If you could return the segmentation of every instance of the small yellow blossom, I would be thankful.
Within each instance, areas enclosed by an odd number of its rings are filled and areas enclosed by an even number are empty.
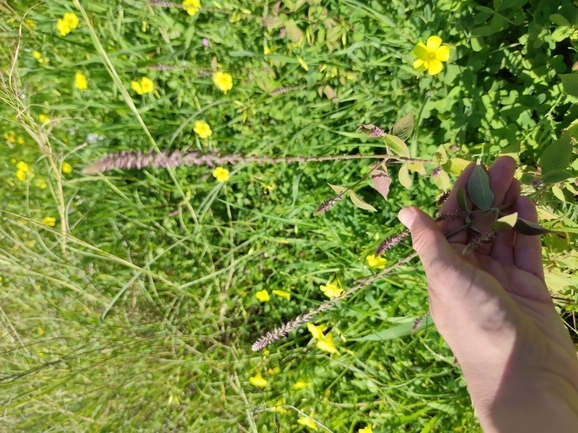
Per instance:
[[[276,295],[284,298],[288,300],[290,300],[291,296],[291,294],[285,291],[279,290],[273,290],[272,292]]]
[[[280,368],[281,367],[277,366],[276,367],[268,369],[268,374],[272,375],[276,374],[280,372]]]
[[[67,162],[63,162],[62,167],[62,172],[66,174],[71,173],[72,169],[72,166],[68,163]]]
[[[203,139],[208,137],[212,135],[212,131],[210,127],[206,122],[201,120],[196,120],[194,128],[194,132],[199,135],[199,137]]]
[[[35,25],[34,21],[31,19],[25,19],[25,24],[29,26],[30,27],[34,27]]]
[[[141,77],[140,82],[138,81],[133,81],[131,82],[131,86],[134,91],[140,95],[142,95],[146,93],[152,92],[154,87],[153,82],[150,78],[146,77]]]
[[[75,86],[80,90],[85,90],[88,88],[88,84],[86,76],[80,72],[76,72],[75,77]]]
[[[258,373],[254,376],[249,378],[249,381],[252,385],[263,388],[264,387],[267,385],[267,380],[263,379],[261,375],[261,372],[256,372]]]
[[[200,0],[184,0],[182,3],[183,9],[191,16],[195,15],[201,6]]]
[[[372,254],[365,257],[370,267],[376,267],[379,269],[383,269],[386,267],[387,261],[385,258],[381,257],[376,257]]]
[[[320,288],[323,293],[328,297],[330,298],[334,298],[341,295],[344,291],[344,290],[340,288],[335,284],[329,282],[325,285],[321,285]]]
[[[46,217],[42,219],[42,223],[45,225],[50,227],[54,227],[56,223],[56,219],[52,217]]]
[[[29,165],[22,161],[20,161],[16,164],[16,168],[26,173],[30,173],[31,171],[31,169]]]
[[[9,133],[4,133],[4,139],[5,139],[11,143],[14,143],[15,141],[16,140],[14,131],[10,131]]]
[[[337,350],[333,343],[332,338],[332,332],[329,332],[325,337],[324,339],[318,341],[316,346],[321,350],[325,351],[329,353],[337,353]]]
[[[307,327],[310,332],[315,339],[319,340],[323,340],[324,337],[323,332],[326,328],[326,325],[323,325],[315,326],[310,321],[307,325]]]
[[[47,182],[41,179],[37,179],[35,182],[35,186],[40,188],[41,189],[45,189],[47,186]]]
[[[23,138],[19,136],[18,138],[17,136],[17,140],[18,144],[19,144],[23,145],[25,142]]]
[[[37,330],[38,334],[42,335],[44,334],[44,330],[40,327],[38,327]]]
[[[365,428],[361,429],[358,430],[358,433],[373,433],[371,425],[367,425]]]
[[[33,50],[33,55],[36,59],[40,59],[42,56],[40,52],[35,50],[34,52]]]
[[[288,411],[282,407],[281,406],[286,403],[284,398],[279,400],[278,400],[274,407],[269,408],[269,410],[277,412],[286,414],[290,412]]]
[[[425,45],[422,42],[418,43],[414,49],[413,54],[418,58],[412,65],[420,72],[427,70],[430,75],[435,75],[441,72],[443,68],[442,62],[447,62],[450,57],[450,52],[448,46],[441,46],[442,42],[441,38],[437,36],[430,36]]]
[[[38,116],[38,118],[41,122],[45,123],[49,123],[50,122],[50,118],[47,116],[43,114],[42,114]]]
[[[292,387],[295,389],[303,389],[310,386],[311,384],[311,382],[306,382],[302,380],[297,381]]]
[[[270,296],[267,291],[268,290],[263,290],[256,293],[255,296],[260,302],[266,302],[270,300]]]
[[[27,175],[26,172],[25,172],[21,170],[17,170],[15,175],[18,180],[23,181],[25,180]]]
[[[230,74],[218,71],[213,75],[213,81],[216,86],[222,91],[226,94],[228,90],[231,90],[233,86],[232,76]]]
[[[222,167],[218,167],[213,170],[213,171],[212,175],[216,178],[218,182],[224,182],[228,180],[229,178],[229,171],[225,169]]]
[[[60,32],[61,36],[65,36],[78,26],[79,21],[77,17],[74,13],[65,13],[62,19],[59,19],[56,26],[58,31]]]
[[[268,47],[266,45],[264,48],[264,54],[267,55],[272,54],[272,50]]]
[[[303,417],[298,419],[298,423],[307,427],[313,430],[318,431],[318,429],[315,423],[311,418]]]

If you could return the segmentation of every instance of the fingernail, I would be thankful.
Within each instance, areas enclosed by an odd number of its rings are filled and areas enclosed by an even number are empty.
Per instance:
[[[411,230],[411,227],[416,217],[415,211],[410,207],[408,207],[401,210],[398,215],[398,219],[409,229]]]

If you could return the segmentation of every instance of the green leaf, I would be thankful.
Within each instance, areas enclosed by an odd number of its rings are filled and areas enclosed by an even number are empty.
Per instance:
[[[460,210],[465,212],[469,210],[466,193],[464,188],[461,184],[458,188],[456,196],[458,206]]]
[[[524,235],[531,235],[529,236],[540,235],[550,233],[554,233],[561,237],[565,237],[564,233],[551,230],[545,228],[536,223],[522,219],[523,218],[518,218],[513,228],[515,231]]]
[[[434,183],[440,190],[445,191],[450,188],[451,184],[451,182],[449,176],[446,172],[442,170],[437,176],[433,177],[433,181]]]
[[[343,192],[347,190],[347,189],[348,188],[336,185],[328,184],[338,195],[345,193]]]
[[[549,16],[549,18],[551,22],[560,26],[570,26],[570,24],[568,20],[563,16],[559,14],[553,14]]]
[[[284,24],[287,31],[287,34],[293,43],[298,43],[301,39],[303,36],[303,32],[297,25],[294,20],[289,20],[284,23]]]
[[[388,134],[385,134],[384,138],[385,140],[385,144],[391,149],[393,153],[397,155],[406,157],[410,157],[409,149],[402,139],[396,136]]]
[[[494,194],[490,188],[488,175],[478,162],[468,182],[468,193],[470,198],[474,205],[481,209],[487,209],[491,208],[494,197]]]
[[[542,169],[542,173],[543,177],[547,173],[554,171],[565,170],[569,165],[572,154],[572,146],[570,134],[566,134],[546,148],[542,154],[540,160],[540,165]]]
[[[414,127],[414,119],[413,110],[407,114],[400,119],[393,125],[392,130],[392,134],[398,137],[402,140],[407,140],[411,135],[413,131]]]
[[[552,192],[556,198],[563,202],[566,202],[565,196],[564,196],[563,192],[558,186],[554,185],[553,187],[552,185]]]
[[[440,166],[444,164],[448,161],[448,157],[447,153],[445,149],[442,145],[440,145],[434,154],[433,159],[433,163],[439,166]]]
[[[405,323],[393,327],[376,333],[367,335],[363,337],[350,340],[357,341],[382,341],[401,337],[412,334],[412,329],[415,321],[417,317],[411,318],[404,318],[403,322]],[[421,325],[419,329],[424,329],[427,327],[432,325],[433,321],[428,316]]]
[[[402,186],[403,186],[407,189],[411,189],[412,183],[413,183],[412,178],[409,173],[408,164],[403,164],[398,173],[398,179]]]
[[[376,209],[372,206],[361,199],[355,192],[351,191],[349,193],[350,198],[354,205],[361,209],[370,211],[375,212],[377,212],[377,209]]]
[[[372,173],[371,177],[372,183],[374,187],[384,198],[386,201],[388,198],[388,194],[390,189],[390,185],[392,181],[387,172],[381,166]]]
[[[567,94],[574,96],[578,96],[578,74],[559,74],[560,79],[561,78],[564,89]]]
[[[442,165],[443,169],[454,176],[459,176],[463,171],[471,162],[461,158],[452,158]]]
[[[567,171],[563,170],[557,170],[555,171],[549,172],[544,175],[542,179],[542,181],[546,184],[552,184],[564,181],[565,180],[573,177],[573,175]]]
[[[516,223],[518,216],[517,212],[504,216],[500,218],[496,221],[492,223],[491,227],[493,231],[500,232],[508,232],[513,229]]]

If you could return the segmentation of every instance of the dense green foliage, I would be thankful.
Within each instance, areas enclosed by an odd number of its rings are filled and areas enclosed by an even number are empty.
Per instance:
[[[537,198],[545,224],[568,231],[566,240],[546,235],[544,255],[550,283],[565,319],[572,327],[578,256],[572,249],[578,225],[574,183],[578,167],[573,152],[578,74],[573,72],[578,44],[578,8],[566,0],[444,1],[268,0],[202,0],[202,9],[191,17],[183,8],[151,5],[143,1],[57,1],[0,3],[1,145],[0,308],[0,431],[170,432],[227,431],[276,432],[309,430],[297,420],[310,416],[332,431],[356,431],[371,424],[374,432],[479,431],[461,373],[451,352],[432,325],[411,334],[411,322],[428,309],[425,278],[417,260],[399,268],[313,321],[332,330],[337,355],[320,351],[305,325],[265,351],[253,353],[250,346],[262,334],[327,299],[318,287],[334,277],[345,287],[377,271],[365,261],[382,239],[400,230],[396,215],[402,206],[414,204],[434,214],[436,198],[467,159],[490,163],[501,153],[518,159],[525,192]],[[365,180],[356,193],[379,211],[367,212],[344,200],[322,216],[311,217],[318,204],[335,194],[327,184],[352,185],[370,170],[367,160],[234,165],[226,182],[217,182],[208,166],[116,171],[87,176],[80,171],[88,163],[118,150],[193,150],[223,154],[290,156],[386,153],[384,142],[355,131],[361,125],[374,124],[388,131],[397,119],[413,110],[416,126],[407,143],[413,157],[434,160],[414,170],[388,166],[393,181],[387,202]],[[440,74],[432,76],[414,70],[413,48],[433,35],[440,36],[452,55]],[[215,70],[231,73],[234,86],[225,95],[211,80]],[[63,37],[56,26],[65,13],[76,13],[79,24]],[[409,239],[385,255],[389,263],[410,253]],[[138,95],[130,82],[151,78],[154,91]],[[207,121],[213,134],[203,139],[193,131],[197,120]],[[258,371],[268,383],[263,389],[248,382]],[[88,78],[86,91],[74,86],[77,72]],[[254,295],[267,289],[271,300],[261,303]],[[290,293],[290,299],[273,294],[273,289]]]

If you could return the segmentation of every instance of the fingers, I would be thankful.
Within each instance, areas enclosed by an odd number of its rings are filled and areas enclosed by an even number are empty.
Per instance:
[[[526,271],[534,275],[544,281],[544,273],[542,259],[542,252],[540,236],[534,236],[522,235],[518,233],[515,240],[514,247],[514,260],[515,264],[518,268]],[[536,207],[529,197],[518,197],[517,204],[518,217],[533,222],[538,222]]]
[[[401,222],[410,230],[414,249],[418,254],[422,262],[429,281],[434,280],[444,275],[450,265],[456,262],[457,254],[448,242],[435,221],[421,210],[414,207],[409,207],[401,210],[398,216]]]
[[[457,193],[459,186],[463,186],[466,192],[467,190],[467,185],[470,177],[477,163],[471,162],[458,178],[455,183],[451,193],[441,210],[440,213],[452,213],[458,211],[459,209],[457,202]],[[465,223],[465,217],[460,217],[458,218],[453,218],[447,221],[445,221],[441,224],[441,228],[444,233],[450,233],[462,227]],[[466,244],[467,238],[467,231],[461,231],[447,238],[450,243],[457,243]],[[470,209],[472,205],[470,200],[467,198]]]
[[[507,266],[514,265],[514,252],[513,247],[516,236],[515,232],[512,230],[505,233],[498,233],[492,245],[491,249],[490,256],[499,263]],[[520,183],[515,178],[511,184],[509,189],[503,199],[504,203],[514,203],[511,207],[504,209],[503,212],[507,214],[516,212],[516,201],[520,194]]]

